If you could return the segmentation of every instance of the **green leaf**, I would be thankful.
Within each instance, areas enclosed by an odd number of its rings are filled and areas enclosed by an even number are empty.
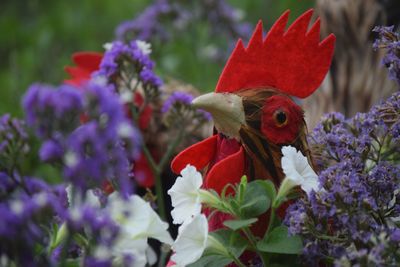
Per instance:
[[[240,256],[245,250],[247,246],[247,243],[240,234],[232,231],[224,229],[221,229],[209,234],[219,241],[223,247],[222,251],[223,250],[227,250],[228,252],[236,257],[240,257]],[[225,266],[234,261],[233,260],[228,253],[217,250],[213,248],[207,248],[200,259],[194,263],[187,266],[190,267],[218,267]]]
[[[276,197],[277,193],[275,187],[275,186],[272,181],[268,180],[257,180],[253,182],[259,185],[259,186],[264,188],[268,196],[272,202],[273,202]]]
[[[240,203],[240,212],[239,216],[244,219],[249,218],[253,218],[258,216],[266,212],[270,208],[271,202],[264,187],[259,185],[259,183],[255,182],[250,182],[247,186],[242,203]]]
[[[248,243],[242,236],[242,235],[237,232],[225,229],[220,229],[209,234],[211,235],[219,241],[224,247],[226,249],[236,257],[238,257],[243,253],[246,248],[248,244]]]
[[[193,263],[188,265],[188,267],[218,267],[225,266],[231,263],[233,260],[225,255],[221,255],[216,253],[210,249],[206,249],[200,259]]]
[[[257,247],[260,251],[273,253],[292,254],[299,254],[302,249],[302,239],[298,236],[288,236],[288,228],[285,226],[278,226],[269,233],[267,237],[257,243]]]
[[[258,219],[256,218],[249,218],[251,219],[241,220],[225,220],[223,224],[229,228],[235,231],[242,228],[250,225],[258,221]]]

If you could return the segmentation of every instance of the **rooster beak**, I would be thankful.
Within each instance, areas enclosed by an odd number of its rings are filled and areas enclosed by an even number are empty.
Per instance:
[[[218,131],[229,137],[239,139],[239,131],[241,126],[245,124],[245,116],[243,107],[242,98],[235,94],[227,93],[210,93],[199,96],[192,101],[192,105],[196,108],[203,109],[211,114],[214,120],[215,126]]]

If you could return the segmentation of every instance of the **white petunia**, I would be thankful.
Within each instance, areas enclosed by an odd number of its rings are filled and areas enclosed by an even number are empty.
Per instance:
[[[137,39],[136,43],[138,47],[144,55],[148,55],[152,52],[151,48],[151,44],[144,41],[138,40]]]
[[[127,238],[122,232],[119,237],[114,244],[112,248],[112,255],[114,256],[113,261],[113,266],[124,266],[124,256],[132,256],[133,260],[129,267],[145,267],[148,261],[146,253],[148,246],[146,238],[136,239]]]
[[[185,266],[199,260],[207,246],[208,232],[208,223],[205,214],[199,214],[191,220],[185,222],[184,224],[180,226],[178,236],[174,243],[172,247],[175,253],[171,256],[171,260],[175,262],[177,266]]]
[[[202,185],[202,178],[201,173],[197,172],[196,168],[188,164],[181,172],[181,176],[177,178],[174,185],[168,190],[168,194],[170,195],[172,204],[174,208],[171,212],[174,224],[181,224],[190,219],[194,216],[200,214],[202,206],[201,205],[200,188]]]
[[[106,208],[114,221],[117,222],[120,227],[120,233],[112,249],[112,254],[114,257],[114,264],[117,265],[122,263],[125,255],[130,255],[135,259],[131,266],[138,267],[143,267],[148,263],[154,262],[154,258],[150,252],[149,254],[148,238],[152,238],[157,239],[161,242],[171,245],[173,241],[167,229],[168,229],[169,225],[161,220],[157,213],[152,209],[149,203],[145,201],[137,195],[132,195],[126,200],[122,198],[118,192],[115,192],[109,196]]]
[[[160,240],[158,241],[171,245],[173,241],[168,231],[167,230],[169,226],[168,223],[162,221],[156,212],[151,207],[149,203],[145,201],[137,195],[130,196],[129,200],[125,200],[116,192],[109,196],[109,202],[107,206],[112,218],[122,227],[123,231],[127,234],[127,238],[135,239],[146,238],[152,238]]]
[[[291,146],[283,146],[282,149],[282,155],[281,164],[283,171],[286,176],[282,183],[277,196],[283,196],[287,194],[293,187],[300,185],[302,189],[308,194],[313,190],[317,191],[319,186],[317,174],[314,171],[309,164],[307,158],[299,151],[295,148]]]

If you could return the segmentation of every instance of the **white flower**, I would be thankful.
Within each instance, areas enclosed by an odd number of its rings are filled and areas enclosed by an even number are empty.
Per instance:
[[[173,220],[173,224],[181,224],[194,216],[198,215],[201,211],[200,188],[202,185],[202,177],[200,173],[196,171],[196,168],[188,164],[181,172],[181,176],[176,179],[175,183],[168,191],[168,193],[171,197],[172,205],[174,208],[171,213]]]
[[[110,42],[103,44],[103,47],[106,51],[111,50],[111,49],[113,45],[113,43],[108,43]]]
[[[135,259],[131,266],[138,267],[143,267],[148,263],[154,262],[154,255],[148,251],[150,248],[147,242],[148,238],[153,238],[157,239],[161,242],[171,245],[173,241],[167,229],[168,229],[169,225],[161,220],[156,212],[151,207],[149,203],[145,201],[137,195],[130,196],[129,199],[125,200],[120,196],[118,192],[115,192],[109,196],[108,203],[106,207],[112,219],[120,225],[120,233],[112,249],[112,254],[114,257],[114,262],[118,267],[123,261],[124,255],[131,255]]]
[[[113,194],[109,196],[109,202],[107,207],[113,220],[115,220],[120,225],[127,236],[127,238],[133,239],[148,238],[154,238],[166,244],[172,244],[173,242],[172,238],[167,230],[169,225],[161,220],[156,212],[151,207],[149,203],[145,201],[137,195],[130,196],[129,200],[124,200],[116,191]]]
[[[313,190],[318,191],[318,176],[311,167],[308,162],[307,158],[299,151],[295,148],[291,146],[283,146],[282,149],[282,155],[281,164],[283,171],[286,176],[281,185],[277,196],[285,196],[294,186],[300,185],[303,190],[308,194]]]
[[[144,41],[138,40],[137,39],[136,43],[138,47],[144,55],[148,55],[152,52],[151,48],[151,44]]]
[[[148,246],[146,238],[138,239],[133,239],[127,238],[122,233],[114,244],[112,248],[112,255],[114,256],[113,261],[113,266],[123,266],[124,262],[124,256],[129,255],[134,259],[132,263],[129,267],[143,267],[147,265],[148,260],[146,256],[146,249],[150,246]]]
[[[199,214],[191,220],[184,223],[179,229],[178,237],[177,238],[172,246],[175,253],[172,255],[171,260],[175,262],[179,266],[185,266],[194,262],[198,260],[202,255],[204,251],[207,246],[208,232],[208,223],[205,214]]]

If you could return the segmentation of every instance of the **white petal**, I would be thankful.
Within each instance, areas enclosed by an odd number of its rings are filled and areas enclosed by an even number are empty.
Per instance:
[[[130,198],[126,201],[120,197],[118,193],[113,193],[109,198],[109,202],[107,206],[113,219],[118,222],[131,239],[135,239],[144,237],[148,238],[149,237],[157,239],[162,242],[169,244],[172,244],[173,240],[167,230],[169,225],[161,220],[157,213],[152,209],[149,203],[145,201],[137,195],[130,196]]]
[[[191,220],[184,223],[179,229],[179,233],[177,238],[172,246],[175,253],[171,258],[172,261],[176,262],[176,264],[180,266],[184,266],[194,262],[200,258],[203,253],[205,249],[207,244],[208,230],[208,223],[206,218],[204,214],[199,214]]]
[[[157,261],[157,255],[155,251],[153,250],[151,246],[148,246],[147,250],[146,248],[146,255],[147,261],[149,264],[149,265],[153,266]]]
[[[308,195],[310,194],[312,190],[317,191],[318,191],[319,187],[319,184],[317,179],[306,179],[302,182],[301,186],[302,190],[306,192]]]
[[[131,239],[126,237],[128,236],[124,233],[121,233],[112,248],[112,255],[114,256],[113,265],[118,266],[122,266],[123,262],[123,255],[132,255],[134,259],[132,263],[129,267],[143,267],[147,264],[146,251],[148,249],[147,238],[137,239]]]
[[[137,39],[136,43],[138,47],[144,55],[147,55],[151,53],[152,52],[151,48],[151,44],[144,41],[138,40]]]
[[[318,176],[311,167],[308,162],[307,158],[299,151],[295,148],[291,146],[283,146],[282,149],[282,154],[281,165],[287,180],[290,179],[293,183],[297,185],[301,185],[302,188],[308,195],[312,189],[317,190],[318,188]]]
[[[181,224],[195,216],[201,213],[201,206],[199,190],[202,185],[202,177],[200,173],[191,165],[187,165],[181,172],[181,176],[177,178],[174,185],[168,191],[169,196],[170,194],[172,205],[174,208],[171,213],[173,220],[173,224]]]

